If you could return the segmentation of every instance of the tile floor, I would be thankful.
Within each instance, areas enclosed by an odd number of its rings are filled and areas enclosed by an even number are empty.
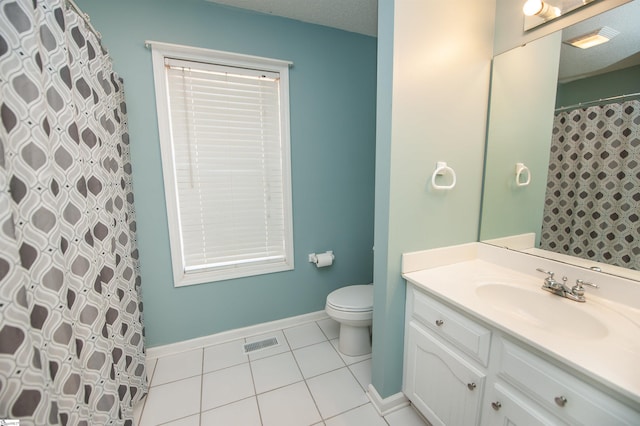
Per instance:
[[[407,407],[383,417],[379,416],[365,394],[371,379],[371,355],[359,357],[344,356],[337,351],[338,323],[328,318],[278,331],[147,361],[150,380],[149,394],[135,409],[136,425],[210,426],[290,426],[315,425],[338,426],[424,426],[424,422],[412,407]],[[277,337],[279,345],[244,355],[243,344],[259,341],[269,337]]]

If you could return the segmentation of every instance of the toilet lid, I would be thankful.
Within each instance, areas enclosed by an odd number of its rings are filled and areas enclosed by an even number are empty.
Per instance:
[[[336,290],[330,293],[327,298],[327,304],[339,310],[360,311],[369,311],[373,309],[373,285],[369,284],[367,285],[351,285]]]

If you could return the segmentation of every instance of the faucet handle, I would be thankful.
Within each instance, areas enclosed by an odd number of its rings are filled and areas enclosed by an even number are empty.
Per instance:
[[[553,279],[555,273],[550,271],[547,271],[541,268],[537,268],[536,271],[546,274],[550,277],[549,278]]]
[[[584,294],[585,290],[583,286],[584,285],[590,286],[595,288],[599,288],[599,286],[595,284],[588,282],[586,282],[580,279],[576,279],[576,285],[572,287],[571,292],[573,295],[578,297],[582,300],[584,300]]]
[[[576,286],[581,287],[584,285],[592,287],[597,289],[599,286],[593,283],[584,281],[580,279],[577,279],[576,282]]]

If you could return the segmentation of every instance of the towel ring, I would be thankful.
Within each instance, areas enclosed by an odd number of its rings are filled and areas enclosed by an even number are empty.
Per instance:
[[[441,190],[448,190],[454,188],[456,184],[456,176],[455,172],[451,167],[447,166],[447,162],[437,162],[435,171],[433,172],[431,182],[434,189]],[[450,174],[452,178],[452,182],[448,185],[440,185],[436,183],[436,177],[445,175],[446,174]]]
[[[516,163],[516,178],[515,176],[516,186],[520,187],[529,185],[531,181],[531,173],[528,167],[527,167],[522,163]],[[523,182],[523,175],[526,178]]]

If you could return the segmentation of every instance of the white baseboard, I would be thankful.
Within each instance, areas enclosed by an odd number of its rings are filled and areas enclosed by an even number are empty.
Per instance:
[[[367,395],[372,404],[380,416],[385,416],[395,411],[410,405],[410,402],[404,394],[400,392],[383,399],[372,384],[369,384]]]
[[[223,343],[230,341],[275,331],[309,322],[317,321],[323,319],[328,318],[327,313],[324,310],[265,323],[227,331],[215,334],[192,339],[147,349],[146,354],[147,358],[157,358],[163,356],[171,355],[203,347]]]

